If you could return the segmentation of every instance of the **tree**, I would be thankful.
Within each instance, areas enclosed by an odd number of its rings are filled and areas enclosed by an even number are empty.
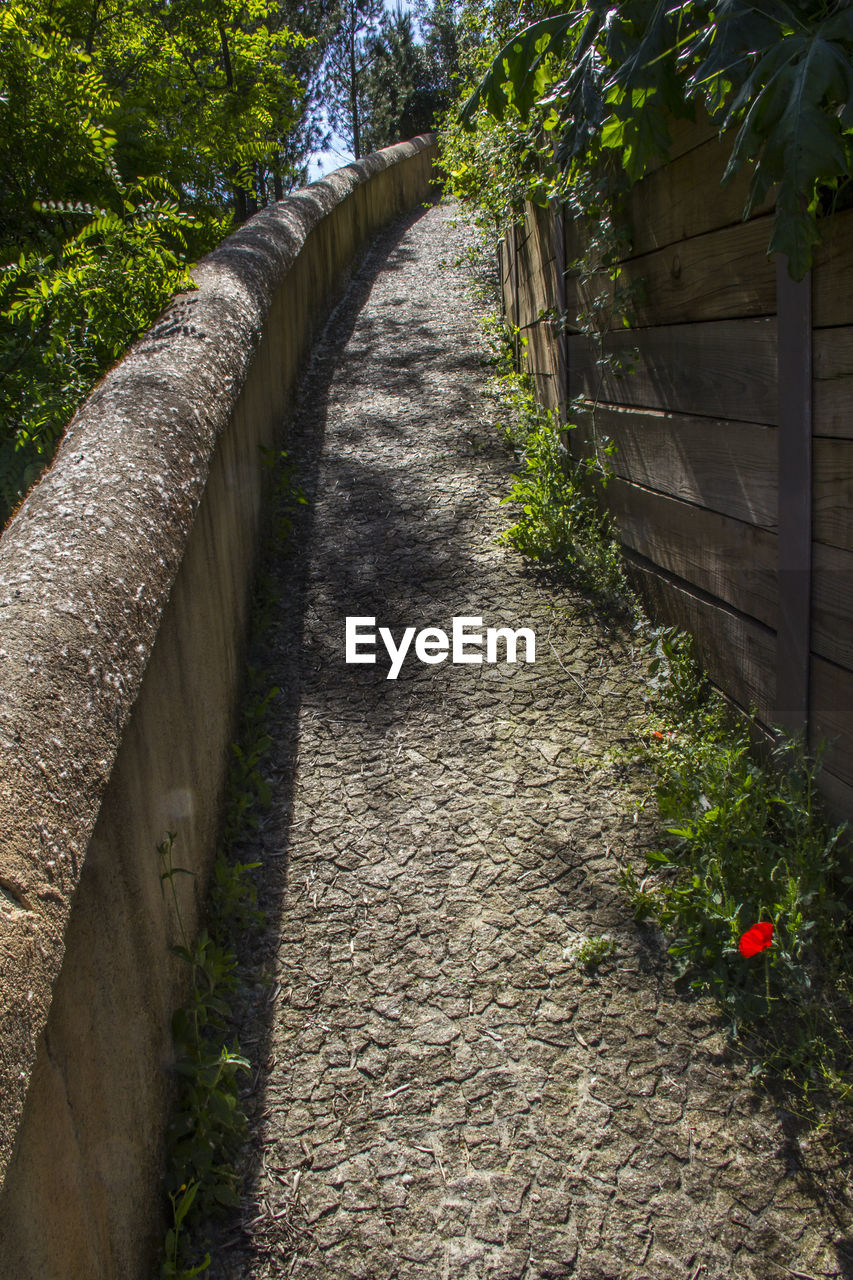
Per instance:
[[[330,118],[358,159],[362,154],[433,128],[437,116],[452,100],[451,84],[458,65],[457,40],[457,0],[423,0],[418,14],[421,38],[411,15],[399,6],[391,13],[370,0],[345,0],[327,64],[328,105]]]
[[[382,0],[339,0],[334,35],[329,45],[326,63],[326,105],[330,122],[338,131],[357,159],[362,155],[362,122],[365,108],[364,97],[364,81],[372,55],[371,39],[378,29],[384,12]]]
[[[368,55],[363,82],[363,142],[368,152],[414,136],[429,129],[436,111],[437,99],[430,82],[428,66],[423,46],[416,43],[413,23],[409,14],[398,8],[392,13],[384,15],[380,29],[365,42]]]
[[[173,291],[187,280],[187,264],[221,239],[231,223],[300,180],[317,129],[310,92],[322,55],[332,0],[134,0],[5,0],[0,16],[0,521],[50,459],[66,422],[95,381],[153,319]]]
[[[427,75],[440,111],[446,110],[451,104],[455,95],[455,87],[460,74],[460,47],[462,35],[462,0],[421,0],[418,9],[418,22],[423,38],[424,56],[427,68]]]

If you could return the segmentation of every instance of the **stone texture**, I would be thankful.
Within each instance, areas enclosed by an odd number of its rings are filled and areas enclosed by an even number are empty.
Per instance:
[[[466,234],[440,206],[382,242],[319,347],[294,428],[292,447],[311,503],[293,553],[274,568],[280,599],[262,661],[280,690],[274,719],[273,804],[245,853],[265,861],[262,896],[270,926],[251,956],[276,995],[247,1006],[240,1039],[259,1064],[246,1162],[247,1206],[213,1243],[218,1280],[350,1280],[700,1280],[850,1276],[849,1207],[828,1204],[807,1152],[725,1049],[720,1025],[710,1004],[674,993],[658,935],[633,923],[615,881],[620,863],[646,848],[651,821],[609,753],[627,742],[643,693],[630,633],[595,615],[583,600],[535,575],[494,539],[510,518],[502,503],[514,464],[484,421],[484,350],[467,290]],[[453,615],[481,615],[486,625],[534,626],[539,646],[535,666],[427,666],[409,659],[397,681],[386,680],[387,665],[344,665],[344,619],[369,614],[398,634],[404,625],[449,627]],[[617,948],[594,976],[570,966],[563,951],[573,937],[612,934]]]

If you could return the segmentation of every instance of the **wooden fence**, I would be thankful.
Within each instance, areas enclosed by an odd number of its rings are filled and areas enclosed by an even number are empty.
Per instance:
[[[763,725],[807,730],[810,743],[826,742],[822,787],[833,811],[853,818],[853,210],[828,217],[816,266],[801,285],[789,280],[785,263],[766,256],[773,210],[769,202],[743,222],[746,177],[720,187],[727,152],[708,127],[679,128],[669,161],[635,185],[628,208],[632,237],[618,286],[631,286],[631,326],[615,315],[593,338],[579,321],[611,287],[605,277],[581,275],[572,265],[585,232],[560,211],[528,207],[525,223],[508,236],[500,255],[506,316],[526,340],[522,345],[540,400],[577,426],[569,435],[573,452],[585,455],[608,440],[616,446],[605,499],[616,520],[628,564],[654,618],[692,631],[709,674],[738,705],[755,708]]]

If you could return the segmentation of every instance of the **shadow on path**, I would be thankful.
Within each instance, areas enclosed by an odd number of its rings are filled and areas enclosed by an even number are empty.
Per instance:
[[[796,1143],[739,1065],[729,1060],[717,1015],[709,1002],[682,999],[671,987],[659,938],[628,920],[617,869],[648,846],[652,829],[611,753],[631,743],[631,718],[640,713],[642,678],[627,632],[596,620],[582,600],[525,570],[515,554],[497,546],[512,463],[481,419],[485,356],[459,265],[467,235],[438,207],[400,223],[378,241],[319,345],[303,387],[288,446],[307,497],[289,553],[271,568],[278,596],[272,627],[255,659],[279,686],[269,771],[274,803],[240,856],[262,860],[267,931],[246,957],[269,984],[253,989],[240,1039],[255,1064],[245,1207],[215,1241],[212,1276],[237,1280],[291,1276],[298,1280],[699,1280],[775,1280],[787,1274],[845,1276],[844,1210],[837,1225],[793,1154]],[[345,616],[372,616],[398,638],[404,626],[450,628],[452,617],[479,617],[486,626],[531,627],[537,638],[536,663],[425,664],[410,656],[393,682],[381,645],[375,666],[344,663]],[[575,967],[571,944],[606,932],[613,952],[594,974]]]

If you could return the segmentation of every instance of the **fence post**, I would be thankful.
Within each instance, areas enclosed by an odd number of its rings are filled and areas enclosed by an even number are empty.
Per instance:
[[[808,733],[809,713],[812,509],[812,315],[811,272],[798,282],[789,277],[787,257],[776,254],[778,391],[779,399],[778,464],[778,575],[779,611],[777,637],[775,719],[788,734]]]
[[[501,311],[502,318],[506,319],[507,312],[504,285],[504,257],[505,239],[502,238],[497,245],[498,279],[498,287]]]
[[[568,420],[568,402],[569,398],[568,375],[568,331],[566,311],[567,305],[564,214],[564,207],[555,201],[552,206],[555,273],[556,279],[556,305],[558,314],[556,324],[557,380],[558,411],[560,422],[565,425]]]
[[[514,311],[513,322],[516,331],[513,336],[514,356],[516,369],[520,370],[521,366],[520,359],[521,352],[520,341],[520,332],[521,322],[519,306],[519,276],[518,253],[518,226],[514,218],[512,225],[511,262],[513,298]]]

